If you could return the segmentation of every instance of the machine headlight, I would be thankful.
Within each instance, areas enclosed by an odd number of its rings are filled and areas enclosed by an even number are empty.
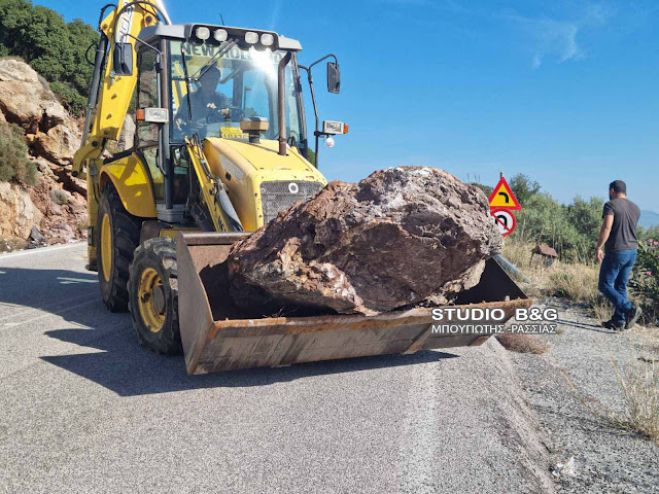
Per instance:
[[[210,29],[206,27],[198,27],[195,31],[195,35],[199,40],[204,41],[208,40],[210,37]]]
[[[268,47],[273,45],[274,43],[274,38],[273,34],[265,33],[261,35],[261,44]]]
[[[219,29],[214,32],[214,39],[219,42],[223,42],[227,40],[228,38],[228,32],[223,29]]]
[[[259,35],[255,32],[246,32],[245,35],[245,42],[249,44],[254,44],[258,43],[259,39]]]

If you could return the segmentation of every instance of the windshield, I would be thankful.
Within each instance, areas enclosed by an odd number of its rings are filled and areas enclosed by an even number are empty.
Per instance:
[[[197,134],[200,138],[211,137],[221,137],[231,139],[246,139],[239,127],[242,118],[261,117],[269,121],[269,128],[264,134],[264,139],[275,139],[279,136],[277,106],[278,83],[277,74],[278,63],[285,55],[286,51],[272,51],[268,49],[242,48],[231,41],[215,45],[191,42],[171,41],[172,95],[172,141],[181,143],[185,137]],[[303,132],[299,113],[301,109],[296,79],[294,58],[288,65],[286,71],[286,134],[290,145],[299,145]]]

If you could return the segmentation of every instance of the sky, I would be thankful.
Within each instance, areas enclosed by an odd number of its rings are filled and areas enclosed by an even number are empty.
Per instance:
[[[576,197],[606,196],[608,185],[614,178],[626,180],[630,197],[643,209],[659,212],[659,29],[659,3],[654,0],[376,0],[336,0],[332,2],[281,0],[224,1],[220,0],[164,0],[173,21],[219,23],[222,16],[227,25],[273,30],[302,42],[301,63],[309,63],[330,52],[338,55],[342,74],[342,94],[332,95],[324,92],[324,70],[316,73],[321,119],[345,120],[350,126],[350,135],[337,137],[334,149],[320,148],[320,168],[329,179],[357,181],[375,170],[396,165],[428,165],[442,168],[465,180],[476,180],[494,186],[501,171],[508,177],[521,172],[538,181],[544,190],[563,203]],[[33,3],[53,8],[69,20],[79,17],[95,25],[99,10],[108,0],[37,0]]]

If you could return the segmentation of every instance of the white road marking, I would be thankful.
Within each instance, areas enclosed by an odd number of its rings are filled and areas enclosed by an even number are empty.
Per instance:
[[[415,366],[409,400],[409,410],[405,418],[402,430],[403,443],[401,450],[401,459],[402,479],[404,483],[401,487],[401,492],[418,494],[433,493],[433,474],[436,460],[435,453],[438,444],[436,416],[437,398],[435,391],[436,368],[431,363]]]
[[[79,278],[61,277],[57,277],[57,280],[59,280],[59,284],[63,285],[78,284],[83,283],[94,284],[98,283],[98,279],[85,279]]]

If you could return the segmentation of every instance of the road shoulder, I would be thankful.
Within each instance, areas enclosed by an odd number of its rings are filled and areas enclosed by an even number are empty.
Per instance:
[[[551,347],[545,355],[511,354],[530,406],[536,414],[552,459],[552,471],[558,483],[558,492],[573,493],[593,492],[624,493],[643,493],[656,492],[659,484],[659,448],[650,440],[632,431],[620,428],[605,418],[624,413],[625,403],[623,392],[616,369],[636,369],[636,375],[643,374],[643,366],[651,365],[646,362],[659,356],[659,339],[648,330],[641,328],[619,334],[612,334],[597,327],[596,321],[587,317],[578,309],[569,309],[561,314],[562,323],[558,334],[546,337]]]

